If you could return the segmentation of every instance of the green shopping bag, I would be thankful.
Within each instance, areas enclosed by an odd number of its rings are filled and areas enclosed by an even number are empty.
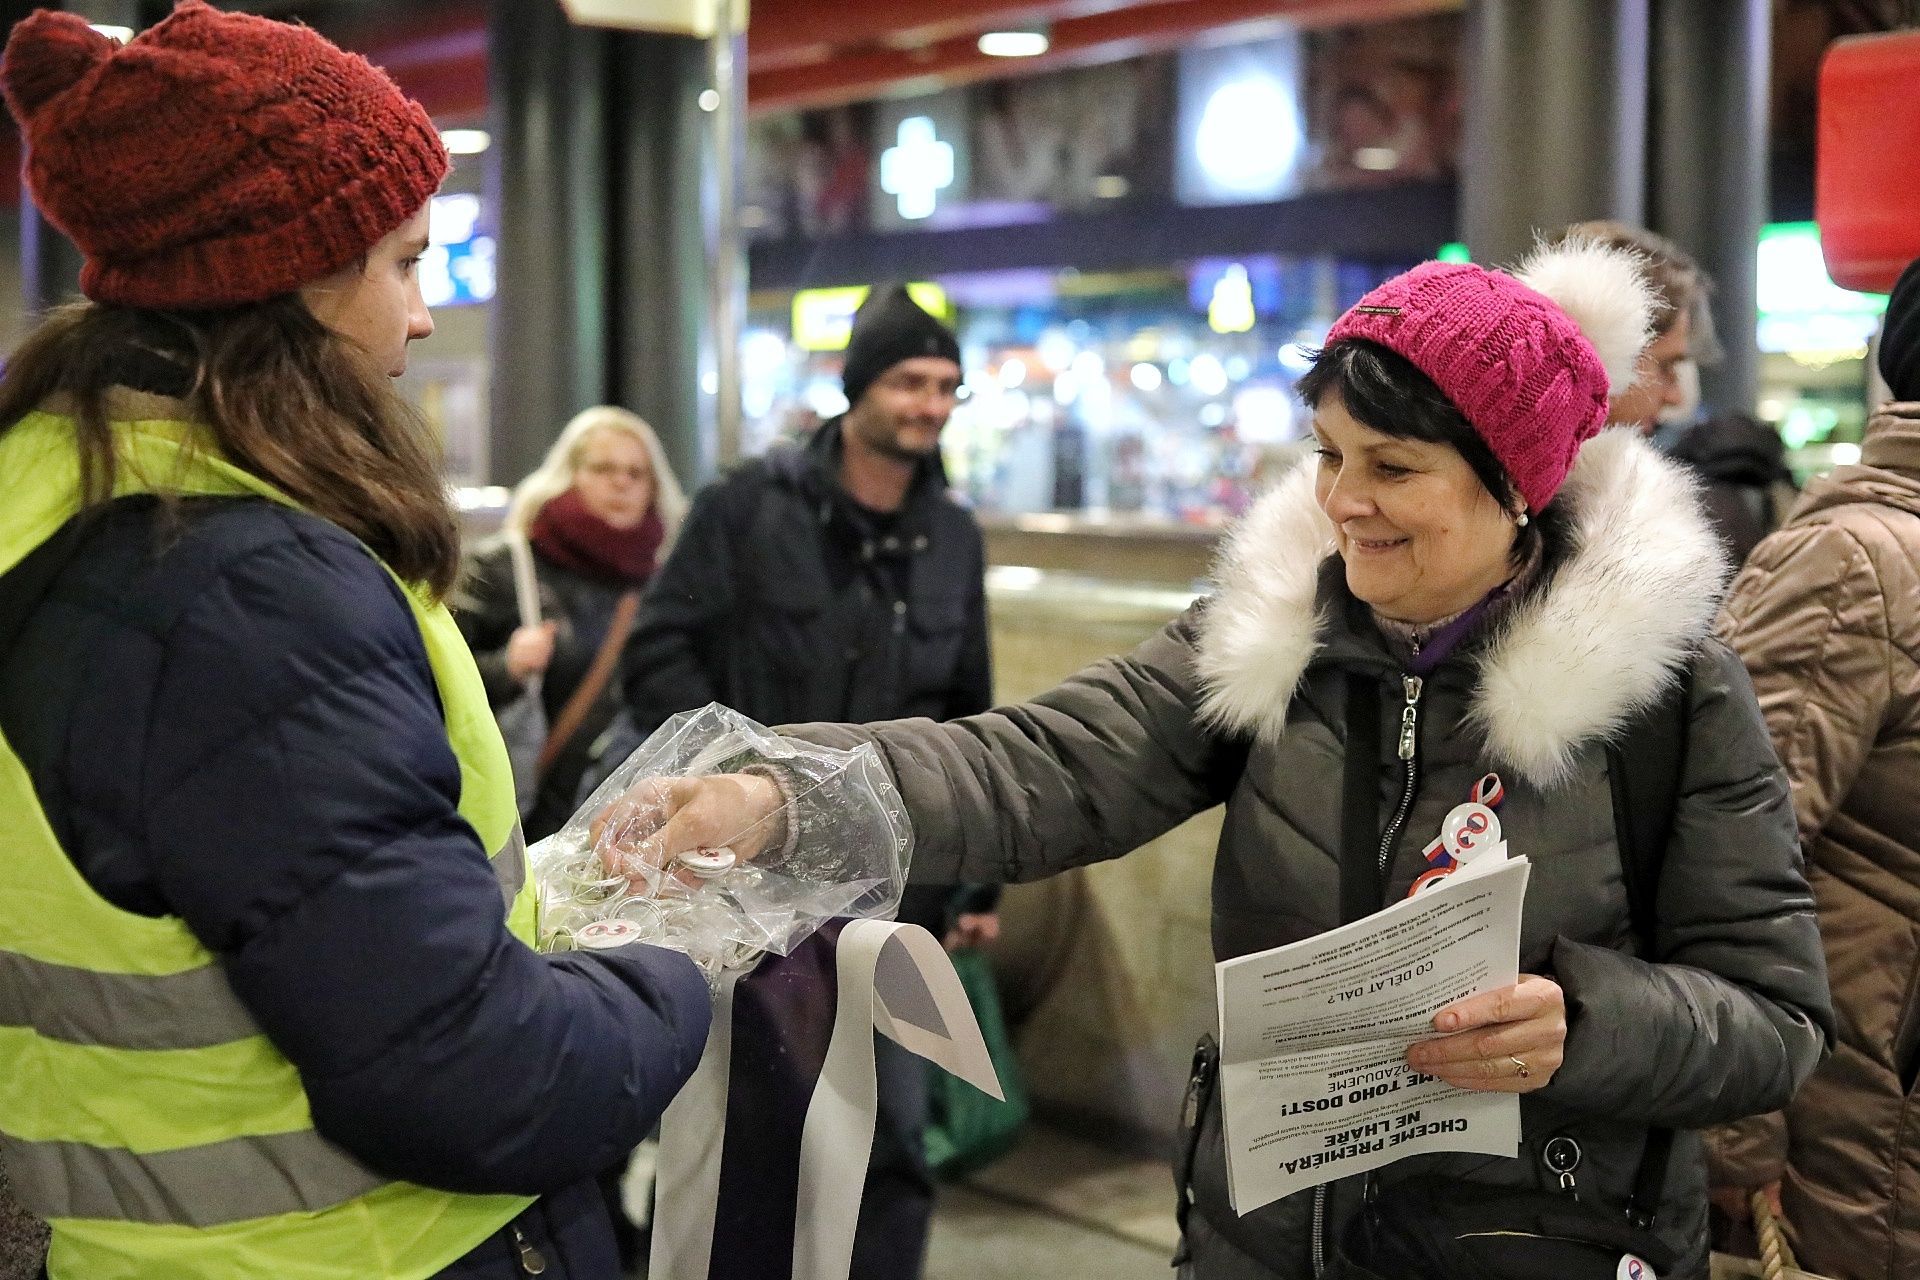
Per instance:
[[[1015,1145],[1030,1113],[1024,1083],[1006,1029],[991,968],[986,957],[975,949],[964,949],[951,954],[952,965],[967,994],[1006,1099],[1000,1102],[929,1062],[929,1122],[924,1136],[928,1165],[940,1178],[956,1178],[991,1163]]]

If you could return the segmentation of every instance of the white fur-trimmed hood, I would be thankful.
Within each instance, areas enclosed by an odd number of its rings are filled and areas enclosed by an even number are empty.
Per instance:
[[[1469,715],[1498,761],[1540,787],[1563,781],[1581,744],[1612,736],[1657,699],[1680,664],[1708,634],[1727,578],[1726,555],[1703,513],[1690,472],[1662,456],[1630,429],[1607,430],[1584,447],[1556,500],[1571,514],[1573,549],[1546,585],[1516,606],[1491,644],[1481,651]],[[1202,620],[1195,660],[1203,688],[1202,716],[1216,727],[1273,741],[1285,732],[1287,706],[1321,640],[1326,620],[1315,611],[1319,566],[1335,549],[1333,528],[1314,500],[1315,459],[1309,457],[1260,500],[1228,538],[1215,569],[1216,593]]]

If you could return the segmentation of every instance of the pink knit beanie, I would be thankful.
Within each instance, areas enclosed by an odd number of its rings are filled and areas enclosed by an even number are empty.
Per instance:
[[[1650,339],[1655,296],[1634,254],[1578,238],[1534,253],[1513,275],[1469,264],[1425,263],[1376,287],[1335,323],[1326,342],[1360,338],[1386,347],[1413,363],[1442,390],[1486,442],[1533,512],[1542,509],[1563,482],[1582,444],[1605,426],[1610,392],[1631,384],[1639,354]]]

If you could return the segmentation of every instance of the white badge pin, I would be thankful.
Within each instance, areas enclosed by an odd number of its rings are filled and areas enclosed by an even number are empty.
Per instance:
[[[1636,1255],[1626,1254],[1621,1259],[1616,1271],[1616,1280],[1658,1280],[1655,1270]]]
[[[723,846],[703,850],[686,852],[678,855],[676,862],[690,873],[703,879],[710,879],[726,873],[736,865],[737,855],[729,848]]]
[[[585,949],[605,949],[625,945],[642,940],[643,931],[637,923],[622,919],[608,919],[590,923],[579,930],[575,935],[577,945]]]
[[[1459,805],[1449,812],[1442,826],[1442,839],[1447,852],[1457,861],[1464,864],[1484,855],[1501,842],[1501,825],[1498,817],[1489,805],[1470,801]]]

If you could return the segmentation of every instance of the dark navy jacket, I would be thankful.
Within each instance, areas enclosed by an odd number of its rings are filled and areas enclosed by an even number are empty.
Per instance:
[[[420,632],[398,587],[363,547],[332,524],[256,499],[193,499],[170,521],[151,498],[129,498],[73,524],[0,579],[0,729],[24,762],[59,842],[97,893],[133,913],[177,915],[221,961],[236,993],[303,1079],[318,1131],[382,1175],[460,1192],[545,1195],[517,1224],[548,1255],[547,1279],[617,1277],[609,1221],[588,1180],[642,1140],[697,1061],[707,1033],[710,997],[698,972],[682,955],[640,946],[545,957],[508,935],[497,884],[477,837],[457,811],[459,776]],[[523,1275],[503,1230],[445,1274],[466,1277]]]

